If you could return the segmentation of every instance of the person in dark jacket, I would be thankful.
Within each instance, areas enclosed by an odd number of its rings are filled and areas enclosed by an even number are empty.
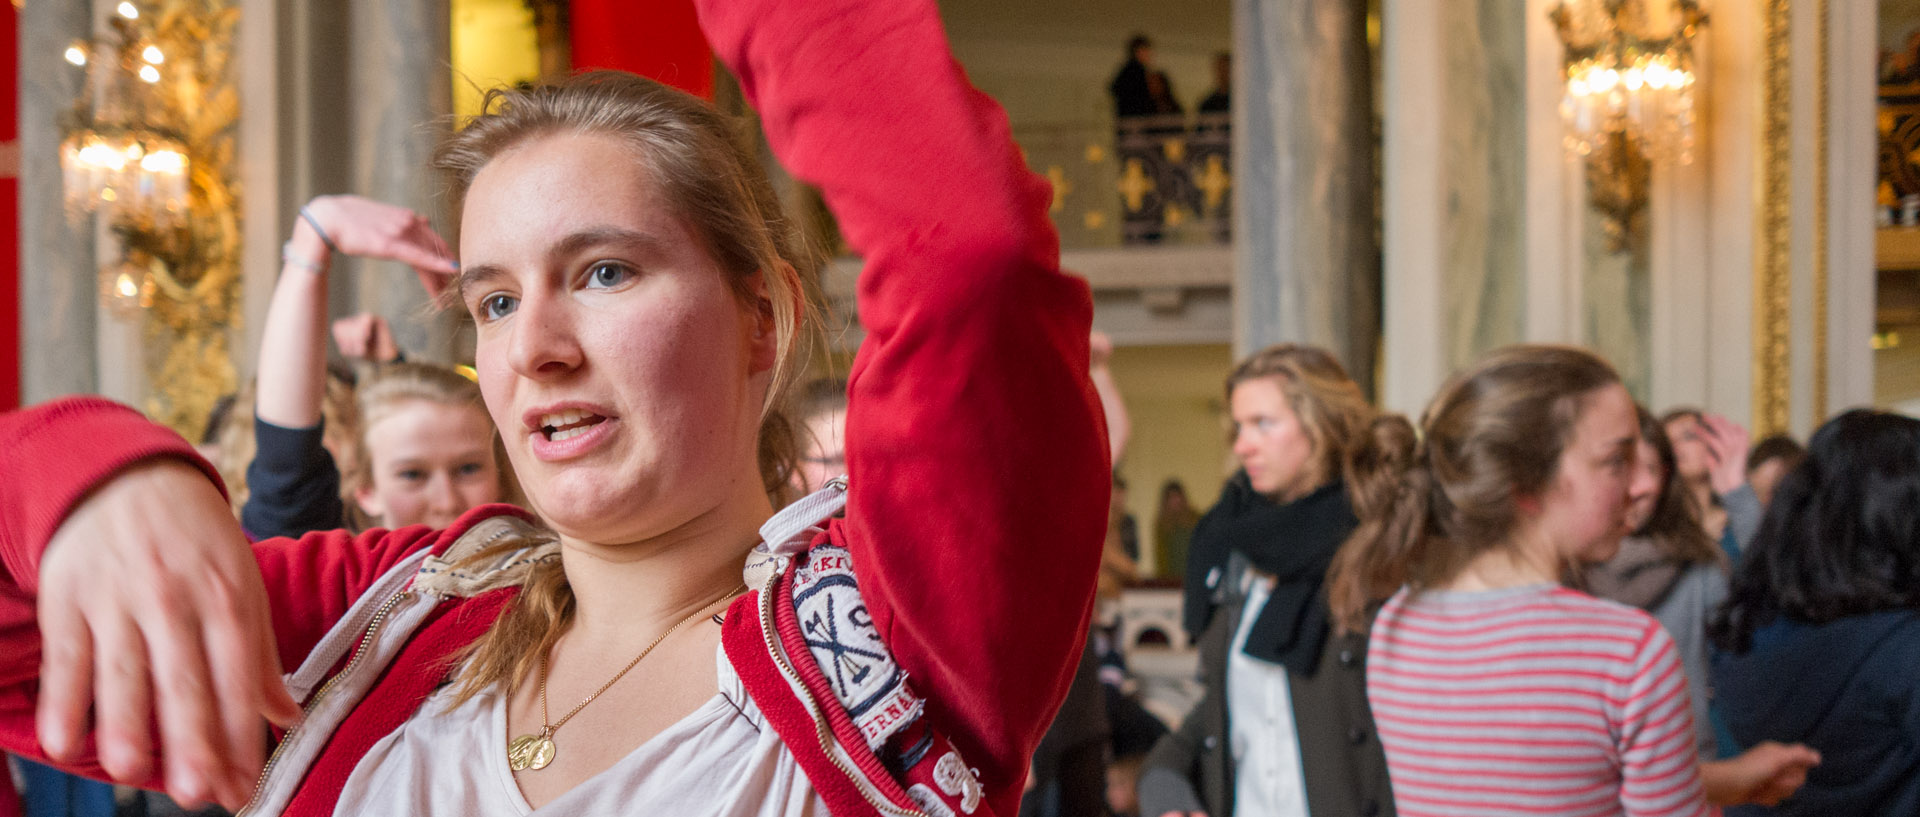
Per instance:
[[[1115,117],[1120,118],[1177,114],[1184,112],[1174,95],[1167,74],[1154,65],[1152,41],[1144,35],[1136,35],[1129,40],[1127,47],[1128,59],[1116,73],[1108,86],[1115,105]]]
[[[1315,817],[1376,817],[1395,813],[1385,763],[1365,697],[1365,633],[1334,635],[1323,580],[1333,556],[1358,523],[1343,479],[1351,454],[1376,413],[1332,355],[1318,348],[1282,344],[1259,352],[1239,365],[1226,382],[1234,427],[1233,452],[1242,467],[1194,532],[1188,562],[1185,624],[1199,642],[1205,695],[1176,731],[1161,739],[1149,757],[1139,786],[1141,815],[1202,812],[1213,816],[1311,813]]]
[[[1767,740],[1804,742],[1821,753],[1822,763],[1809,772],[1804,787],[1774,809],[1729,810],[1729,814],[1889,816],[1920,814],[1920,421],[1890,413],[1854,409],[1829,421],[1812,436],[1808,459],[1781,480],[1757,536],[1735,576],[1729,599],[1714,623],[1711,636],[1724,651],[1713,660],[1716,702],[1733,737],[1744,746]]]

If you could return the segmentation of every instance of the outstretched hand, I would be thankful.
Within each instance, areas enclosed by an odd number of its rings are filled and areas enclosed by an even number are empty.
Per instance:
[[[458,269],[451,250],[426,217],[410,209],[353,195],[335,195],[314,198],[305,209],[339,251],[348,255],[397,261],[411,266],[430,295],[438,298]],[[296,240],[302,240],[302,232],[311,232],[313,225],[302,220],[296,227]]]
[[[1723,806],[1755,804],[1771,807],[1785,800],[1805,783],[1808,770],[1819,764],[1821,759],[1818,752],[1802,744],[1783,744],[1772,741],[1763,741],[1739,755],[1728,759],[1701,764],[1708,800],[1714,804]]]
[[[43,651],[36,725],[42,747],[55,760],[77,761],[85,751],[89,710],[99,765],[117,781],[142,785],[162,771],[168,794],[187,802],[215,801],[235,810],[249,799],[265,760],[265,721],[288,727],[302,716],[282,680],[263,581],[250,547],[218,490],[202,472],[179,460],[156,459],[125,470],[76,506],[52,537],[41,561],[37,602]]]
[[[1709,461],[1709,479],[1711,490],[1718,496],[1725,496],[1745,484],[1750,440],[1749,432],[1745,427],[1722,415],[1708,414],[1700,417],[1700,437],[1707,447]]]

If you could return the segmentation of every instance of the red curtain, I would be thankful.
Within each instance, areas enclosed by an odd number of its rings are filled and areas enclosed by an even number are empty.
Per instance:
[[[573,70],[616,69],[640,74],[711,100],[713,87],[712,52],[698,26],[692,0],[573,0],[569,5]]]
[[[20,264],[18,187],[19,157],[17,102],[18,68],[17,13],[14,3],[0,3],[0,67],[0,136],[0,156],[11,157],[0,162],[0,410],[17,407],[20,397],[20,344],[19,280]]]

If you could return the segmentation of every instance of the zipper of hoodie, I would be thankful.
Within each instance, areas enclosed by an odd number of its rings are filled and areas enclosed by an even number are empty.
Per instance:
[[[369,649],[393,607],[403,600],[415,594],[407,589],[391,596],[373,614],[354,652],[340,672],[327,679],[303,707],[303,713],[310,714],[326,697],[339,681],[352,673]],[[253,796],[234,817],[245,817],[252,813],[270,775],[301,726],[297,725],[287,731],[266,762],[257,780]]]
[[[848,765],[835,750],[839,747],[819,705],[795,669],[789,662],[779,641],[773,614],[774,589],[783,569],[775,568],[760,591],[760,621],[763,640],[777,666],[801,698],[814,722],[816,736],[824,756],[853,783],[855,788],[868,803],[881,813],[906,817],[930,817],[925,812],[914,809],[904,809],[894,805],[877,792],[871,791],[872,785],[866,778]]]

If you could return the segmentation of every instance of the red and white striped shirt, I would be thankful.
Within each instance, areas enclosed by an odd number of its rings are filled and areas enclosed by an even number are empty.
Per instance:
[[[1686,681],[1673,641],[1656,620],[1641,611],[1552,585],[1545,584],[1485,591],[1400,591],[1383,607],[1370,633],[1367,692],[1386,756],[1398,812],[1404,817],[1525,815],[1662,817],[1706,815]]]

